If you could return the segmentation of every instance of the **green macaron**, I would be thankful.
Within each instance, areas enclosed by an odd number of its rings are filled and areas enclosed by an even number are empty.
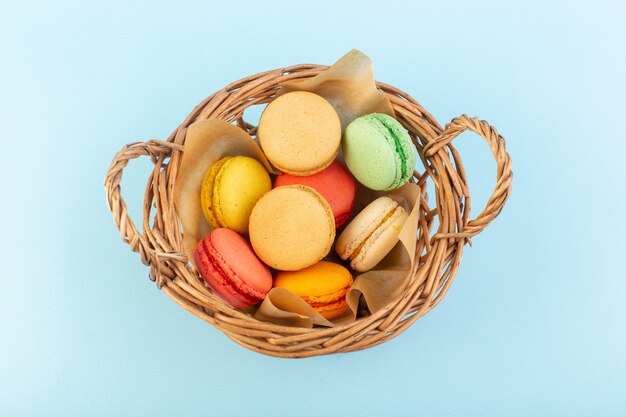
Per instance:
[[[346,128],[343,139],[342,148],[344,159],[349,169],[358,181],[365,186],[373,190],[390,190],[398,188],[406,183],[412,177],[416,161],[416,154],[415,149],[407,130],[394,118],[385,114],[373,113],[359,117],[351,122]]]

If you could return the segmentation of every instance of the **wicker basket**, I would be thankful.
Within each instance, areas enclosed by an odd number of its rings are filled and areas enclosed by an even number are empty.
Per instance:
[[[106,176],[105,182],[108,204],[123,239],[150,269],[150,277],[168,296],[185,309],[216,327],[237,343],[252,350],[268,355],[293,358],[359,350],[378,345],[398,335],[438,304],[445,295],[457,272],[465,244],[484,229],[500,212],[509,195],[512,176],[510,155],[505,151],[505,140],[487,122],[464,116],[453,119],[443,130],[434,118],[406,93],[383,83],[376,84],[389,98],[399,121],[408,129],[426,170],[423,174],[416,172],[411,180],[422,186],[419,223],[415,257],[419,259],[411,273],[407,287],[399,298],[374,314],[362,317],[351,323],[331,328],[301,328],[281,326],[260,321],[228,305],[210,291],[184,253],[180,224],[173,200],[175,183],[188,127],[193,121],[213,118],[235,123],[254,137],[257,128],[244,120],[244,110],[250,106],[268,103],[281,86],[316,76],[327,66],[305,64],[265,72],[234,82],[201,102],[166,141],[154,140],[129,144],[115,155]],[[497,183],[485,209],[474,220],[470,220],[470,197],[461,157],[451,143],[460,133],[468,130],[474,132],[487,140],[497,164]],[[140,233],[128,214],[120,186],[123,170],[130,160],[148,154],[155,165],[148,179],[144,199],[142,232]],[[428,204],[425,184],[429,177],[433,181],[436,192],[436,207],[431,209]],[[434,231],[436,217],[438,225]]]

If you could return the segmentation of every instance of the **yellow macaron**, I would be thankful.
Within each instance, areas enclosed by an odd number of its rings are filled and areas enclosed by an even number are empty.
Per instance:
[[[346,295],[353,282],[353,278],[350,272],[342,266],[331,262],[321,261],[305,269],[292,272],[279,272],[274,279],[274,287],[287,289],[304,300],[321,314],[324,318],[331,319],[336,317],[347,311]]]
[[[260,198],[271,189],[272,184],[268,173],[261,163],[253,158],[242,156],[232,156],[223,158],[214,163],[204,176],[201,188],[201,204],[204,215],[207,221],[212,228],[224,227],[244,234],[248,233],[249,218],[253,207]]]

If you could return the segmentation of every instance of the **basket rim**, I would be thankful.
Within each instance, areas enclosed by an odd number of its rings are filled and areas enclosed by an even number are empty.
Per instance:
[[[235,124],[254,136],[257,128],[244,120],[244,112],[248,107],[270,102],[280,87],[317,75],[329,66],[313,64],[300,64],[251,75],[229,84],[199,103],[165,141],[154,140],[129,144],[115,155],[106,177],[107,202],[124,241],[140,254],[142,262],[150,267],[150,277],[171,298],[185,309],[219,329],[238,344],[264,354],[282,357],[303,357],[358,350],[378,345],[400,334],[440,302],[453,281],[459,266],[464,246],[499,214],[510,192],[511,178],[510,157],[506,151],[504,138],[486,122],[463,115],[452,120],[445,129],[414,99],[400,89],[377,81],[376,86],[387,95],[399,121],[409,130],[415,147],[425,168],[425,173],[415,172],[412,181],[422,186],[416,261],[407,286],[396,300],[374,314],[359,318],[353,322],[326,328],[321,327],[305,328],[285,326],[261,321],[228,305],[212,293],[182,250],[182,234],[173,199],[176,176],[182,155],[187,127],[197,120],[216,118]],[[470,220],[470,195],[461,158],[451,142],[466,129],[475,132],[487,141],[497,162],[497,184],[485,210],[474,220]],[[148,154],[154,164],[144,193],[143,229],[140,234],[129,215],[122,197],[120,184],[123,169],[130,160]],[[429,208],[425,184],[429,177],[435,185],[436,208]],[[431,235],[435,217],[439,222],[438,230]],[[153,226],[150,222],[153,205],[155,213]]]

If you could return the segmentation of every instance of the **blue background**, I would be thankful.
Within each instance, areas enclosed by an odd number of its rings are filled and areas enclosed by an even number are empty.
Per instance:
[[[626,281],[624,277],[624,182],[626,70],[626,4],[622,1],[564,2],[527,1],[420,2],[309,2],[307,7],[288,2],[242,3],[131,2],[112,0],[105,2],[3,2],[0,6],[0,99],[2,203],[0,207],[0,414],[8,416],[336,415],[523,416],[617,416],[626,411]],[[104,201],[103,177],[115,152],[128,142],[167,137],[200,100],[232,81],[260,71],[298,63],[331,63],[355,46],[372,57],[377,79],[408,91],[443,124],[462,112],[488,120],[507,138],[514,165],[513,194],[501,216],[467,248],[456,281],[442,303],[398,338],[366,351],[301,360],[274,359],[240,348],[217,330],[181,309],[148,280],[148,270],[120,239]],[[495,167],[487,145],[470,133],[456,140],[466,165],[477,215],[494,187]],[[125,173],[122,189],[135,219],[139,219],[149,161],[133,161]]]

